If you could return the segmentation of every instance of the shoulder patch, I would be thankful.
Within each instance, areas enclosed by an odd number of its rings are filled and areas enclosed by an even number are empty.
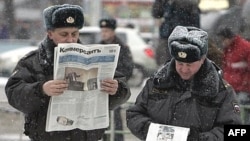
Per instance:
[[[26,59],[32,56],[36,53],[37,50],[32,50],[34,51],[31,51],[23,56],[22,59]]]
[[[240,113],[240,107],[238,103],[236,102],[232,102],[233,109],[235,113]]]

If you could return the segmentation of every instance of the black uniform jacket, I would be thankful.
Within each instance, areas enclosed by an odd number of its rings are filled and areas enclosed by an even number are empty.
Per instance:
[[[175,60],[173,59],[162,68],[148,80],[145,86],[137,97],[135,105],[134,105],[127,110],[127,125],[134,135],[143,140],[146,139],[147,134],[150,123],[155,123],[185,127],[190,128],[190,133],[188,137],[188,141],[223,141],[224,135],[223,125],[228,124],[241,124],[240,113],[236,98],[235,93],[231,86],[223,80],[213,64],[207,59],[195,75],[192,81],[182,81],[175,69]]]
[[[13,73],[9,79],[5,88],[7,97],[10,105],[11,105],[18,110],[24,113],[25,117],[25,134],[29,136],[33,141],[96,141],[100,139],[104,133],[104,129],[85,131],[77,129],[69,131],[45,132],[46,119],[49,101],[50,97],[44,94],[42,89],[42,85],[47,81],[53,79],[53,57],[55,44],[49,39],[45,38],[40,44],[38,49],[30,53],[20,60],[15,68]],[[109,103],[110,109],[114,108],[117,106],[126,102],[130,96],[130,90],[127,86],[125,76],[118,72],[115,72],[115,79],[117,79],[119,83],[118,91],[117,91],[116,95],[109,96]]]

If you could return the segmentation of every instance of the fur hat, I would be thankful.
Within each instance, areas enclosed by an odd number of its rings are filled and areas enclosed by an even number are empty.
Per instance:
[[[208,50],[208,36],[207,32],[195,27],[188,27],[180,26],[176,26],[175,28],[170,35],[168,41],[168,45],[170,53],[172,56],[174,58],[179,61],[189,63],[197,61],[201,59],[203,55],[206,55]]]
[[[73,27],[82,28],[84,23],[84,18],[83,11],[81,7],[77,5],[64,4],[62,5],[57,5],[51,6],[43,10],[44,21],[45,27],[47,30],[56,28],[65,27]]]
[[[108,28],[115,29],[116,27],[116,20],[114,19],[101,19],[99,23],[100,28]]]

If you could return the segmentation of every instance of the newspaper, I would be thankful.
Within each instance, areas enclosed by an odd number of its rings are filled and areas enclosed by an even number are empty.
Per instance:
[[[117,65],[120,48],[119,44],[109,44],[105,45],[99,44],[85,45],[74,43],[67,43],[57,45],[59,46],[55,48],[54,60],[54,80],[67,80],[69,85],[67,90],[60,96],[52,96],[50,100],[47,117],[46,126],[46,131],[62,131],[75,129],[77,128],[83,130],[90,130],[103,128],[107,128],[109,125],[109,120],[108,95],[104,92],[100,91],[100,84],[101,80],[108,78],[113,78]]]
[[[147,135],[146,141],[187,141],[187,138],[190,131],[190,129],[188,128],[181,127],[177,126],[165,125],[161,124],[151,123],[149,127],[149,129]]]

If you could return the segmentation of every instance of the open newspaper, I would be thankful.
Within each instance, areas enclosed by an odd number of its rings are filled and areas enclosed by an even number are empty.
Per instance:
[[[161,124],[151,123],[149,127],[149,129],[147,135],[146,141],[187,141],[187,138],[190,131],[190,129],[188,128],[181,127],[177,126],[165,125]]]
[[[85,45],[74,43],[66,43],[57,45],[59,46],[55,48],[54,61],[54,80],[65,80],[69,83],[68,89],[62,95],[56,96],[52,96],[50,100],[48,112],[47,116],[46,131],[56,131],[71,130],[77,128],[84,130],[90,130],[102,128],[107,128],[109,125],[108,99],[108,95],[104,92],[100,91],[100,82],[104,79],[109,78],[113,78],[117,65],[120,48],[119,44],[111,44],[103,45],[101,44]]]

